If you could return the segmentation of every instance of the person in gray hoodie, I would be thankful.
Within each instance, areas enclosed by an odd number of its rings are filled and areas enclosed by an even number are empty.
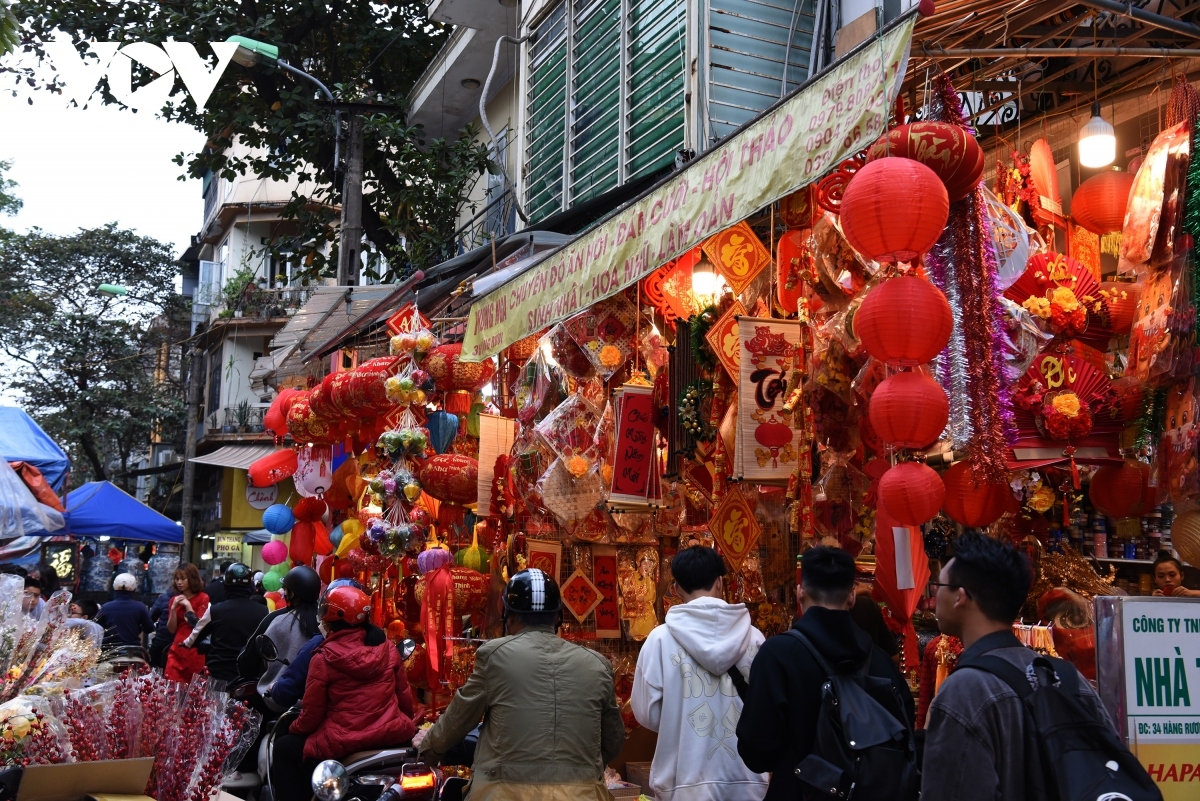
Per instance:
[[[670,607],[664,623],[649,634],[639,654],[631,698],[633,714],[641,725],[660,734],[650,772],[650,785],[659,801],[761,801],[767,792],[769,777],[749,770],[738,754],[736,730],[743,706],[738,690],[749,678],[750,666],[765,636],[753,626],[745,604],[730,604],[723,601],[726,566],[721,556],[712,548],[696,546],[681,550],[670,563],[677,594],[684,602]]]

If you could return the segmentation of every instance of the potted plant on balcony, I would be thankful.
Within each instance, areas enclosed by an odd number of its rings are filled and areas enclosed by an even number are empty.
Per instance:
[[[216,412],[213,412],[208,419],[208,429],[209,433],[216,433],[220,431],[220,427],[218,425],[218,417]]]
[[[248,399],[243,399],[236,408],[235,413],[237,428],[237,433],[247,433],[249,429],[251,413],[250,405]]]

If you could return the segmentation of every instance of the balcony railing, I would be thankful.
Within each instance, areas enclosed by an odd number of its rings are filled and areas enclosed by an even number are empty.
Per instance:
[[[455,233],[456,251],[458,255],[515,232],[517,223],[514,189],[508,188],[488,203]]]
[[[258,434],[264,432],[263,418],[269,406],[263,405],[252,405],[244,409],[239,406],[228,406],[209,415],[206,422],[210,433],[239,434]]]
[[[218,318],[248,318],[267,319],[291,316],[315,293],[316,285],[302,285],[271,288],[250,287],[234,298],[222,297],[219,303],[210,308]]]

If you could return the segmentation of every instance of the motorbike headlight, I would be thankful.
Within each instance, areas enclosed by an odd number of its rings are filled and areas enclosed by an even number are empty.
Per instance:
[[[349,781],[345,767],[339,762],[335,760],[327,760],[320,763],[314,771],[311,782],[312,788],[314,793],[320,801],[340,801],[345,795],[349,786]]]

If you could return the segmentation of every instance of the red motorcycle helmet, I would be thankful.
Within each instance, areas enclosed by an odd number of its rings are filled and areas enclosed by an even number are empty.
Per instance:
[[[319,618],[324,622],[342,621],[352,625],[360,624],[366,621],[371,610],[370,597],[362,590],[353,586],[339,586],[328,589],[320,599],[317,610]]]

